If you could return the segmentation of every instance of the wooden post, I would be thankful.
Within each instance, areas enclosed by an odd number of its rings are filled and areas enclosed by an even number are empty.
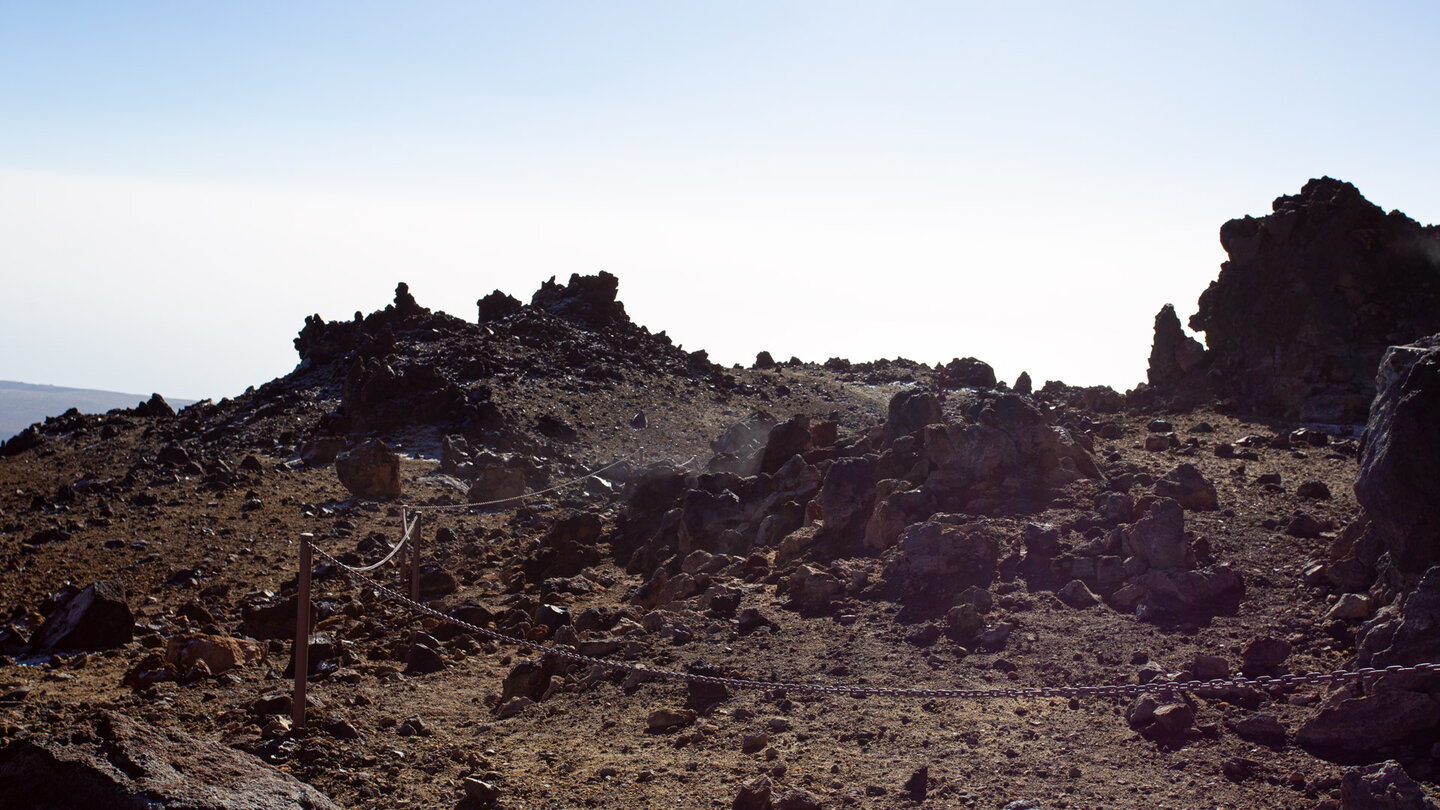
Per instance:
[[[313,564],[311,543],[314,537],[312,533],[304,533],[299,536],[301,541],[297,601],[297,623],[294,652],[294,684],[292,717],[294,728],[304,728],[306,721],[306,684],[308,673],[308,648],[309,636],[311,575]]]
[[[411,569],[410,598],[417,603],[420,599],[421,557],[421,515],[417,512],[414,521],[414,527],[411,534]]]

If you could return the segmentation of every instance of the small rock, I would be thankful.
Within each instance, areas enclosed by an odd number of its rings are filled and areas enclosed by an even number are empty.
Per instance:
[[[907,797],[917,803],[924,802],[928,788],[928,766],[921,766],[911,774],[905,783],[903,789]]]
[[[1331,498],[1331,493],[1326,483],[1318,480],[1311,480],[1301,483],[1297,488],[1297,493],[1298,497],[1321,500],[1327,500]]]
[[[1267,745],[1278,745],[1284,742],[1286,738],[1286,729],[1273,714],[1265,713],[1258,713],[1246,717],[1231,725],[1232,730],[1242,739]]]
[[[647,717],[647,730],[651,732],[662,732],[677,728],[689,726],[695,722],[697,714],[694,710],[684,709],[661,708],[654,711]]]
[[[1072,608],[1081,609],[1092,607],[1099,604],[1101,600],[1083,581],[1076,579],[1067,583],[1056,592],[1056,596],[1064,603]]]
[[[1287,641],[1267,636],[1257,636],[1248,642],[1242,653],[1242,673],[1246,678],[1278,674],[1284,662],[1291,652],[1291,645]]]
[[[1318,537],[1329,528],[1327,524],[1322,522],[1310,514],[1303,512],[1297,512],[1291,519],[1284,530],[1287,535],[1304,539],[1312,539]]]
[[[1351,620],[1368,618],[1373,613],[1373,599],[1368,595],[1356,593],[1345,593],[1340,597],[1332,608],[1326,614],[1326,620]]]
[[[768,777],[761,775],[746,781],[742,784],[732,804],[731,810],[773,810],[773,804],[771,798],[772,784]]]
[[[499,795],[498,787],[491,783],[475,777],[466,777],[462,783],[465,796],[470,800],[483,807],[493,806],[498,799]]]
[[[496,719],[501,720],[509,718],[519,714],[531,706],[535,705],[535,701],[530,698],[522,696],[517,696],[499,705],[495,712]]]
[[[1388,760],[1384,762],[1348,770],[1342,778],[1340,790],[1340,810],[1432,810],[1436,806],[1426,799],[1424,792],[1396,761]]]

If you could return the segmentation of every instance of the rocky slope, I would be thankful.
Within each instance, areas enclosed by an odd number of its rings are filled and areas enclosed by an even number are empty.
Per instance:
[[[1179,411],[1157,411],[1155,392],[1000,384],[972,357],[934,369],[906,361],[812,365],[760,357],[753,369],[721,368],[628,321],[611,275],[546,284],[527,305],[498,292],[480,299],[475,323],[423,309],[402,284],[388,309],[336,324],[309,318],[296,341],[297,371],[234,399],[172,411],[159,397],[134,410],[51,419],[0,447],[0,738],[0,807],[82,806],[74,796],[161,797],[183,806],[325,806],[292,776],[342,806],[597,807],[1419,807],[1440,795],[1440,677],[1417,674],[1274,689],[1236,686],[1122,697],[920,698],[728,687],[570,663],[423,616],[321,560],[316,567],[307,726],[288,724],[300,533],[349,565],[378,561],[401,534],[405,507],[424,505],[422,600],[481,628],[630,665],[767,682],[945,689],[1135,684],[1432,662],[1440,578],[1427,516],[1439,477],[1418,478],[1440,451],[1426,416],[1440,351],[1425,343],[1393,351],[1367,433],[1216,412],[1200,400]],[[392,564],[371,575],[402,592],[410,586]],[[242,784],[255,793],[195,789],[192,767],[211,785]],[[464,506],[558,487],[544,494],[487,506]]]

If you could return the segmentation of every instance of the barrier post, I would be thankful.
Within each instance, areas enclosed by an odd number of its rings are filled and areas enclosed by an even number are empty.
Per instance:
[[[421,555],[422,538],[421,531],[421,515],[417,512],[411,537],[411,567],[410,598],[417,603],[420,599]]]
[[[292,718],[294,728],[304,728],[306,721],[306,684],[308,673],[308,655],[311,577],[313,562],[311,542],[315,536],[310,533],[302,533],[300,537],[300,566],[297,597],[297,622],[294,651],[294,684]]]

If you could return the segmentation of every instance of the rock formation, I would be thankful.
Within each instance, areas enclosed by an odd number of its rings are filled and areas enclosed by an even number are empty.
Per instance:
[[[1440,228],[1422,226],[1395,210],[1389,213],[1366,200],[1354,186],[1328,177],[1309,181],[1298,195],[1278,197],[1269,216],[1233,219],[1220,228],[1220,241],[1230,258],[1201,297],[1190,327],[1204,333],[1209,349],[1199,366],[1195,351],[1162,310],[1157,319],[1149,382],[1163,396],[1173,395],[1206,374],[1216,394],[1237,409],[1261,415],[1337,424],[1362,424],[1374,392],[1373,369],[1387,347],[1440,331]]]
[[[101,710],[87,716],[83,733],[63,733],[47,738],[29,738],[0,752],[0,806],[53,810],[87,807],[128,808],[180,807],[196,810],[239,810],[262,807],[330,810],[339,806],[305,783],[246,754],[222,744],[197,738],[178,730],[158,728],[123,715]]]

